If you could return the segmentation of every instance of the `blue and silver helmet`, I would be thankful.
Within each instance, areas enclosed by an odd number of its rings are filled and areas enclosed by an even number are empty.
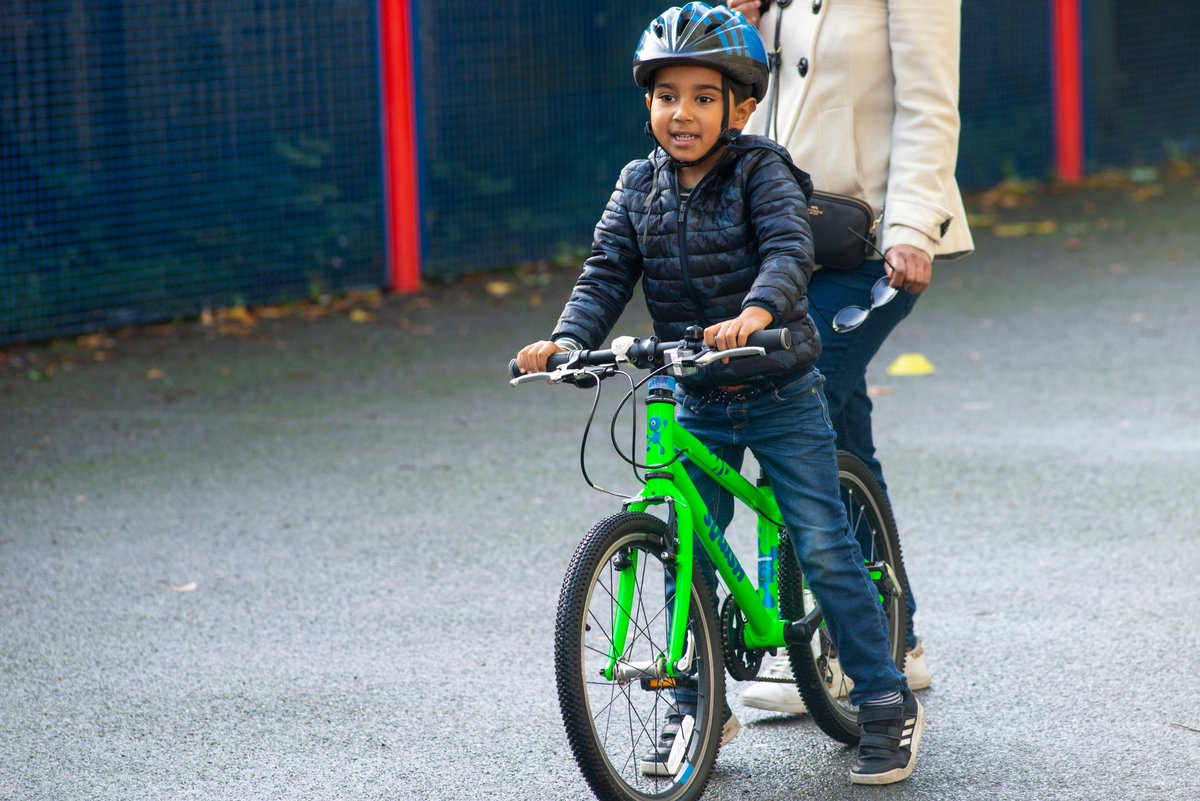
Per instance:
[[[734,81],[751,87],[753,97],[761,102],[767,91],[769,72],[766,48],[756,28],[739,12],[734,12],[724,6],[711,7],[703,2],[690,2],[683,6],[670,8],[649,24],[635,50],[633,65],[634,78],[639,86],[648,88],[655,71],[661,67],[682,64],[693,64],[718,70]]]

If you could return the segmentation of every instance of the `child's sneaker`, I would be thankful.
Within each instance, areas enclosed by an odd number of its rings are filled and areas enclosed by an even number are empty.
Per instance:
[[[639,769],[643,775],[668,777],[674,775],[670,763],[670,759],[676,736],[684,719],[683,713],[673,707],[666,716],[654,749],[639,760]],[[724,708],[724,720],[719,747],[724,747],[735,738],[741,729],[741,725],[726,702]]]
[[[908,778],[915,768],[918,749],[925,723],[924,708],[910,691],[904,693],[902,703],[883,706],[862,706],[858,713],[858,722],[862,730],[862,735],[850,774],[852,783],[878,785],[895,783]]]

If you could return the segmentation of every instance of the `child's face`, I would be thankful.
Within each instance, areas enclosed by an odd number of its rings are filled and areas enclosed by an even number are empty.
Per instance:
[[[717,70],[695,65],[676,65],[662,68],[656,72],[653,86],[647,97],[651,126],[656,139],[675,160],[686,162],[698,159],[716,143],[721,133],[724,104],[721,97],[722,75]],[[726,101],[731,104],[729,122],[729,128],[740,130],[747,122],[755,104],[752,98],[733,108],[731,95]]]

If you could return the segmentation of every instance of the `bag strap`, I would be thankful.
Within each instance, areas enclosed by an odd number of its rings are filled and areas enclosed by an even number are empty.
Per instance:
[[[774,45],[772,50],[768,55],[769,71],[774,74],[774,79],[770,81],[767,102],[768,118],[767,129],[768,134],[774,141],[779,141],[777,120],[779,103],[778,98],[782,58],[781,39],[781,24],[784,9],[791,4],[793,0],[776,0],[775,4],[778,8],[774,32]]]

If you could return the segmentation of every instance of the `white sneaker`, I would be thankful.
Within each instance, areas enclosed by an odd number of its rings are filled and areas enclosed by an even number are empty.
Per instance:
[[[742,703],[750,707],[771,711],[794,714],[804,714],[808,711],[794,683],[754,682],[743,694]],[[907,653],[903,672],[908,682],[909,689],[913,691],[923,690],[931,686],[931,675],[925,655],[922,639],[918,638],[917,646]],[[764,676],[792,679],[792,673],[786,650],[781,648],[777,657],[767,657],[767,665]],[[846,694],[854,686],[850,677],[843,677],[838,662],[834,661],[830,663],[834,674],[832,682],[844,687]]]
[[[928,688],[931,684],[931,674],[925,656],[922,639],[918,638],[916,647],[907,653],[904,671],[910,690],[915,691]]]
[[[742,703],[750,707],[776,712],[795,714],[806,714],[807,709],[794,683],[792,672],[786,649],[780,649],[777,656],[768,658],[767,666],[763,675],[773,678],[787,678],[788,683],[756,681],[743,693]],[[840,688],[840,695],[845,695],[853,686],[853,682],[842,674],[839,663],[834,659],[830,664],[833,674],[832,683]]]
[[[728,716],[724,721],[722,729],[719,747],[723,748],[729,744],[740,733],[741,727],[740,722],[726,704],[726,709]]]

